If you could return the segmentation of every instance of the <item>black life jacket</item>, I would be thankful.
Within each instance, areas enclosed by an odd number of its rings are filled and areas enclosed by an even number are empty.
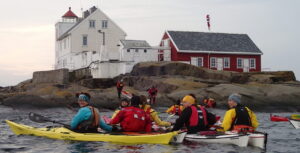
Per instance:
[[[235,107],[236,115],[236,116],[233,122],[232,121],[231,129],[236,125],[243,125],[252,126],[251,119],[249,114],[246,108],[246,107],[239,105]]]
[[[99,126],[99,121],[100,117],[98,109],[91,106],[88,106],[91,111],[91,115],[89,119],[84,121],[79,124],[76,130],[76,131],[81,132],[97,132],[97,130]]]

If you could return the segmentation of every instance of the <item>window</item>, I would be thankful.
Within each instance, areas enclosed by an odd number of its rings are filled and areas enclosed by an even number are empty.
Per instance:
[[[138,49],[135,49],[135,52],[138,53]]]
[[[203,67],[203,57],[191,57],[191,64],[196,66]]]
[[[224,58],[224,68],[230,68],[230,58]]]
[[[92,51],[93,55],[94,54],[98,53],[96,51]]]
[[[250,61],[250,68],[251,68],[255,69],[256,67],[256,63],[254,58],[251,58]]]
[[[63,42],[64,46],[64,49],[66,49],[66,40],[65,38]]]
[[[89,23],[89,27],[91,28],[95,28],[95,20],[90,20]]]
[[[237,58],[237,68],[242,68],[243,67],[242,60],[241,58]]]
[[[211,57],[210,60],[210,67],[212,68],[216,68],[216,58],[215,57]]]
[[[144,53],[147,53],[147,49],[144,49]]]
[[[108,21],[106,20],[102,20],[102,29],[106,29],[108,26]]]
[[[130,52],[130,49],[127,49],[127,52]]]
[[[88,37],[86,35],[82,37],[83,39],[82,40],[82,44],[83,46],[87,46],[88,44]]]

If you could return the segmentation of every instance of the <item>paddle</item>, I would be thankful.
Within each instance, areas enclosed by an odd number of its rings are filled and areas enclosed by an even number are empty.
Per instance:
[[[63,125],[65,127],[69,129],[70,127],[70,125],[66,124],[53,120],[50,119],[41,115],[31,112],[29,114],[29,119],[35,122],[42,123],[50,122]]]

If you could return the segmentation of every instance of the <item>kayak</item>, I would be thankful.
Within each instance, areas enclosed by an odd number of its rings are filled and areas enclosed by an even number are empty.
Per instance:
[[[193,141],[201,142],[212,143],[232,144],[242,147],[244,147],[248,146],[249,136],[248,134],[244,134],[230,133],[224,133],[226,134],[216,135],[210,135],[192,134],[187,134],[185,138],[186,140]]]
[[[270,120],[274,122],[285,122],[286,120],[286,122],[290,120],[286,117],[279,116],[270,114]]]
[[[13,132],[17,135],[31,135],[45,137],[55,139],[65,140],[86,141],[95,141],[112,142],[116,143],[137,144],[168,144],[172,141],[174,142],[181,143],[183,140],[180,142],[182,136],[184,137],[186,133],[180,133],[176,131],[172,132],[164,133],[143,133],[133,132],[111,133],[79,133],[75,132],[63,127],[38,128],[33,127],[16,123],[8,120],[5,121],[10,127]]]
[[[267,133],[259,132],[248,132],[249,136],[249,140],[248,145],[251,146],[258,147],[262,149],[266,149],[267,139],[268,135]]]
[[[291,124],[292,124],[295,129],[300,129],[300,119],[291,119],[289,120]]]
[[[292,114],[291,117],[291,119],[300,119],[300,114]]]

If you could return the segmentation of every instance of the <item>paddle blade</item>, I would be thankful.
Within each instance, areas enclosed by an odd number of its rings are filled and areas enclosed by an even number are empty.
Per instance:
[[[51,123],[51,120],[45,117],[35,113],[30,112],[29,115],[29,119],[35,122],[42,123],[49,122],[50,121]]]

